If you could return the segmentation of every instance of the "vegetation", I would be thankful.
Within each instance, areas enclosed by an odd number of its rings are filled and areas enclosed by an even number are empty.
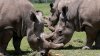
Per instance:
[[[81,50],[81,47],[85,45],[86,39],[85,41],[86,37],[86,36],[84,32],[80,32],[79,34],[79,32],[75,32],[73,36],[71,41],[67,44],[66,45],[65,47],[61,49],[51,50],[50,49],[50,53],[54,56],[100,56],[100,50]],[[24,37],[24,40],[23,38],[21,45],[21,49],[26,53],[21,54],[23,55],[19,55],[20,56],[31,56],[34,54],[29,51],[32,51],[29,46],[27,42],[26,37]],[[38,4],[34,4],[34,6],[35,8],[40,10],[43,11],[44,15],[46,16],[50,15],[50,14],[49,10],[50,12],[49,4],[48,3],[42,3]],[[18,56],[18,55],[14,54],[13,50],[14,50],[12,43],[12,40],[11,40],[7,49],[8,49],[8,52],[13,56]],[[46,27],[45,31],[48,32],[48,30]]]

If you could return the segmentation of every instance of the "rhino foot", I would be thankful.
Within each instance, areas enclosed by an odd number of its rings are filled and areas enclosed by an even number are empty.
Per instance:
[[[84,50],[90,50],[90,47],[86,46],[85,46],[81,49]]]
[[[95,45],[94,47],[93,45],[93,49],[100,49],[100,46]]]
[[[17,50],[16,49],[15,54],[22,54],[24,52],[21,50]]]

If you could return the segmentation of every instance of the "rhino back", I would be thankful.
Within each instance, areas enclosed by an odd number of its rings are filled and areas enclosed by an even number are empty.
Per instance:
[[[14,27],[20,23],[21,23],[22,19],[23,21],[23,16],[25,18],[30,12],[32,9],[32,4],[27,0],[0,0],[0,28],[8,26],[10,26]]]
[[[89,26],[96,29],[96,30],[100,30],[100,25],[99,27],[100,23],[100,0],[84,0],[80,7],[79,12],[80,17],[81,19],[79,20],[83,21],[81,26],[83,27],[85,25]]]
[[[100,25],[99,21],[100,23],[100,0],[73,0],[72,2],[68,4],[68,8],[67,17],[70,19],[74,19],[77,23],[74,24],[79,27],[76,27],[78,29],[79,28],[79,30],[82,30],[83,27],[87,26],[97,29],[95,30],[99,30],[100,28],[99,24]],[[66,5],[67,5],[67,4],[66,3]]]

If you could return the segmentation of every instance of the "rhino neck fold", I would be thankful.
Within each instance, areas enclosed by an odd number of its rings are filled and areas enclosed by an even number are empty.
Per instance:
[[[22,28],[21,32],[22,36],[26,36],[27,34],[26,35],[27,31],[27,28],[30,24],[31,26],[31,21],[29,21],[30,17],[29,18],[29,14],[25,15],[23,13],[22,18],[22,25],[21,30]]]
[[[75,30],[79,32],[81,31],[82,21],[81,23],[81,18],[79,13],[80,7],[83,1],[84,0],[77,0],[78,4],[77,2],[77,12],[75,20]]]
[[[26,31],[27,27],[25,22],[26,21],[22,20],[22,25],[21,29],[22,29],[21,31],[21,35],[24,36],[26,35]]]

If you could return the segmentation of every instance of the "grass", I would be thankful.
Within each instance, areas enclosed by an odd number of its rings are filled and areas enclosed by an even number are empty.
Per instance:
[[[50,14],[50,8],[49,3],[37,3],[33,5],[35,6],[34,7],[38,10],[43,11],[44,15],[46,15],[46,16]]]
[[[86,36],[84,32],[75,32],[70,42],[68,44],[67,43],[63,49],[55,50],[50,50],[50,54],[51,52],[53,56],[100,56],[100,50],[81,50],[81,47],[85,45],[86,39],[85,41],[86,37]],[[40,4],[34,4],[34,7],[39,10],[43,11],[44,15],[46,16],[50,15],[50,14],[49,10],[50,12],[49,4],[47,3],[44,4],[44,3]],[[33,53],[29,53],[31,50],[27,42],[26,37],[24,37],[21,44],[21,49],[24,51],[26,51],[26,53],[22,55],[18,55],[21,56],[32,56]],[[13,56],[19,56],[17,55],[16,55],[13,53],[14,49],[12,43],[12,39],[9,44],[7,49],[11,54]],[[45,28],[45,31],[48,32],[48,30],[49,29]]]

